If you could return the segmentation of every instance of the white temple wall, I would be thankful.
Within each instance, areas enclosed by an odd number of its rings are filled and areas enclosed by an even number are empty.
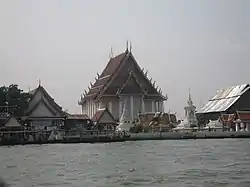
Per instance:
[[[83,109],[83,113],[85,113],[91,118],[92,118],[98,109],[108,107],[109,110],[114,117],[115,119],[119,120],[122,114],[125,100],[126,100],[126,106],[128,115],[131,119],[130,120],[132,121],[140,111],[141,113],[148,112],[164,112],[164,110],[163,101],[150,100],[146,100],[141,96],[137,95],[131,96],[127,95],[129,96],[122,96],[118,99],[114,97],[114,98],[111,97],[102,99],[97,102],[90,100],[92,101],[86,101],[86,102],[83,106],[82,111]]]
[[[119,119],[119,100],[116,98],[110,100],[111,105],[111,109],[110,107],[109,109],[111,113],[115,119]]]
[[[159,101],[159,112],[164,112],[164,102],[163,101]]]
[[[133,116],[136,117],[138,113],[141,113],[142,111],[142,105],[141,96],[133,96]]]

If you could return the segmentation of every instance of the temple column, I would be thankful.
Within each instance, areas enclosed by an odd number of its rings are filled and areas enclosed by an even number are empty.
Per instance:
[[[87,101],[86,106],[87,106],[86,111],[87,111],[87,115],[90,116],[89,105],[89,101]]]
[[[131,116],[130,118],[133,122],[134,116],[134,109],[133,100],[133,96],[130,96],[130,114]]]
[[[143,95],[141,98],[141,113],[145,113],[145,105]]]
[[[244,123],[241,123],[240,126],[241,130],[239,131],[245,131],[245,127]]]

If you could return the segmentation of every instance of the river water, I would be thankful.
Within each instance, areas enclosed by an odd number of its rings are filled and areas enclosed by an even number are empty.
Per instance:
[[[10,186],[25,187],[35,186],[40,187],[114,187],[125,186],[129,187],[138,186],[165,187],[189,187],[193,186],[216,187],[223,187],[225,186],[250,187],[250,139],[225,139],[223,140],[188,140],[144,141],[115,143],[97,144],[62,144],[40,145],[15,146],[11,147],[0,147],[0,175]]]

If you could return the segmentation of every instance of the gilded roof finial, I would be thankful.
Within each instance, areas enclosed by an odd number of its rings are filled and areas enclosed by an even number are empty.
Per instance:
[[[126,46],[126,51],[128,51],[128,43],[129,41],[127,39]]]
[[[191,100],[191,96],[190,87],[189,90],[189,100]]]
[[[189,87],[189,92],[188,101],[188,105],[192,105],[193,103],[191,98],[191,94],[190,89]]]
[[[41,79],[39,79],[39,88],[41,85]]]
[[[111,50],[109,56],[110,59],[113,58],[113,50],[111,46]]]
[[[132,49],[132,44],[130,40],[130,48],[129,52],[131,53]]]

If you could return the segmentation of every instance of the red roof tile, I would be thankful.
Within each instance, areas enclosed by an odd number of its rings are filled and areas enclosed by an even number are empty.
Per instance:
[[[222,114],[220,120],[221,118],[222,122],[233,122],[235,118],[235,114]]]
[[[243,121],[250,121],[250,111],[237,111],[238,118]]]

